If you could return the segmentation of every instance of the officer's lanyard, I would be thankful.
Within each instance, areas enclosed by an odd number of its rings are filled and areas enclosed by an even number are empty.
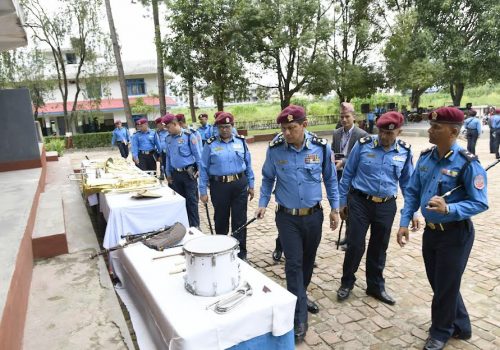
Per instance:
[[[348,132],[346,137],[344,137],[345,133],[344,129],[342,134],[341,141],[341,148],[340,150],[345,156],[346,152],[345,150],[344,150],[348,144],[350,139],[351,138],[354,127],[351,127],[351,130]],[[342,139],[345,139],[345,141],[342,141]]]

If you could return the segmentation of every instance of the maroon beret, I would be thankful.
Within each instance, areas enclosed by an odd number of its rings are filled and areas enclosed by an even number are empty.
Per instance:
[[[204,113],[203,113],[199,115],[198,118],[198,119],[207,118],[208,120],[208,114]]]
[[[441,123],[459,124],[463,123],[464,119],[464,113],[460,110],[454,107],[442,107],[435,110],[430,114],[429,119],[431,121]]]
[[[149,123],[147,122],[149,121],[145,118],[142,118],[136,121],[136,125],[141,125]]]
[[[215,120],[214,125],[216,125],[229,124],[234,125],[234,118],[232,114],[228,112],[220,112]]]
[[[276,122],[279,124],[283,123],[296,122],[303,121],[306,117],[306,113],[304,108],[300,106],[294,105],[289,105],[289,106],[282,110],[278,116]]]
[[[217,111],[218,112],[215,112],[214,116],[215,120],[221,113],[225,113],[222,111]]]
[[[179,113],[181,114],[176,114],[175,117],[178,121],[183,122],[185,122],[185,118],[184,114]]]
[[[404,119],[402,114],[398,112],[392,111],[385,113],[377,120],[376,125],[379,129],[392,130],[400,128],[403,125]]]
[[[476,116],[477,115],[477,111],[473,110],[469,110],[468,113],[468,114],[472,116]]]
[[[496,108],[495,110],[495,114],[500,115],[500,108]]]
[[[162,119],[164,118],[161,117],[159,117],[155,119],[155,123],[157,124],[162,123]]]
[[[172,113],[168,113],[163,116],[162,121],[163,124],[166,125],[170,123],[175,120],[177,120],[175,115],[171,114]]]

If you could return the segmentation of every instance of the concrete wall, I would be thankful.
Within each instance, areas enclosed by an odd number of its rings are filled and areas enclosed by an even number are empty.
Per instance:
[[[0,122],[2,127],[0,129],[0,171],[5,171],[34,168],[41,166],[40,153],[32,110],[32,105],[28,89],[10,89],[8,90],[0,90]]]

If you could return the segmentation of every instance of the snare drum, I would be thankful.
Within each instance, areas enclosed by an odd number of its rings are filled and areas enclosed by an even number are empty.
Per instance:
[[[215,296],[229,292],[237,288],[240,282],[240,270],[237,255],[239,251],[239,242],[233,237],[221,235],[215,235],[196,238],[186,243],[183,248],[185,256],[186,262],[185,286],[186,290],[195,295],[202,296]]]

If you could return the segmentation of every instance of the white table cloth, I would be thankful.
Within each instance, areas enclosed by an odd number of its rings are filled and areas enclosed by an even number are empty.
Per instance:
[[[121,235],[142,233],[156,230],[168,225],[179,222],[187,228],[189,226],[184,197],[176,193],[170,188],[165,186],[151,191],[163,195],[159,198],[149,199],[134,199],[130,197],[136,193],[113,193],[99,194],[100,209],[106,219],[107,223],[103,245],[107,249],[117,245],[121,239]]]
[[[161,252],[154,251],[139,243],[116,252],[112,256],[114,266],[122,284],[116,289],[129,310],[141,349],[197,350],[202,349],[207,350],[224,349],[267,333],[271,332],[273,336],[281,336],[293,330],[293,325],[296,297],[267,277],[243,261],[239,261],[241,270],[241,282],[248,281],[253,289],[253,295],[228,313],[221,315],[205,307],[225,296],[209,297],[194,296],[184,289],[184,273],[170,274],[172,270],[177,269],[184,264],[184,257],[179,255],[153,261],[153,257],[182,251],[181,247]],[[198,233],[194,235],[187,234],[183,242],[201,235],[196,229],[190,229]],[[264,285],[269,289],[267,293],[263,291]]]

